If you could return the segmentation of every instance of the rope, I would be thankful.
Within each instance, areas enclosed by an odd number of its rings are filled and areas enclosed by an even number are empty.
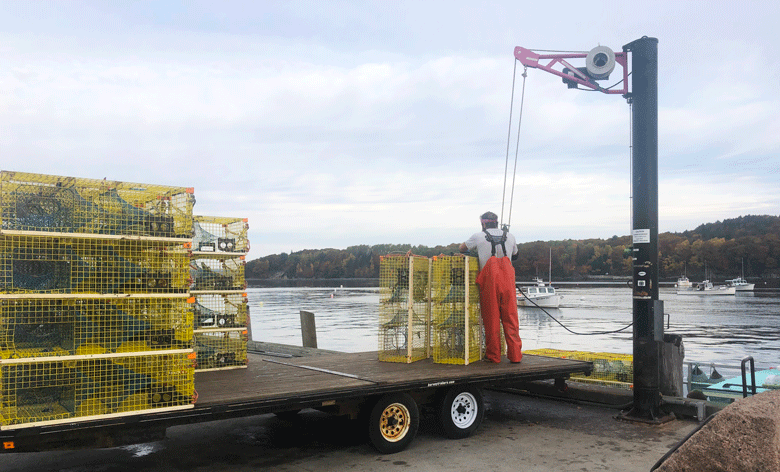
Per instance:
[[[511,135],[512,119],[514,98],[514,94],[516,79],[516,66],[518,61],[515,59],[514,64],[513,72],[512,89],[510,101],[510,112],[508,129],[507,148],[506,152],[505,169],[504,181],[502,194],[501,221],[503,222],[504,205],[505,201],[506,185],[508,167],[509,151]]]
[[[520,136],[520,130],[522,119],[524,101],[524,97],[525,87],[527,75],[527,66],[525,66],[524,71],[522,75],[523,79],[523,84],[522,88],[520,109],[518,125],[517,140],[513,173],[512,187],[510,197],[510,204],[507,225],[507,229],[511,224],[511,218],[513,202],[513,197],[515,185],[517,161],[518,160]]]
[[[564,325],[543,308],[537,304],[530,298],[521,290],[520,293],[531,303],[536,307],[540,309],[548,316],[557,323],[564,329],[569,332],[576,335],[598,335],[613,334],[621,332],[629,328],[634,324],[633,322],[626,326],[622,328],[616,330],[599,332],[583,333],[576,332],[570,329]]]
[[[527,76],[527,66],[524,66],[524,70],[522,74],[523,79],[517,137],[512,184],[510,192],[510,202],[507,223],[503,225],[504,217],[504,212],[506,196],[506,185],[508,173],[508,167],[509,151],[511,139],[512,116],[513,110],[515,85],[516,83],[516,70],[517,60],[515,60],[515,66],[513,71],[512,92],[510,102],[510,116],[507,143],[507,147],[505,164],[504,185],[502,195],[501,217],[502,227],[508,229],[511,223],[511,217],[516,176],[517,161],[519,152],[520,132],[523,111],[525,87]]]

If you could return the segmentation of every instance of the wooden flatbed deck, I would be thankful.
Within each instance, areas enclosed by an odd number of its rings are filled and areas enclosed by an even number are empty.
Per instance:
[[[465,382],[486,384],[513,381],[525,381],[566,377],[571,373],[590,372],[592,364],[588,362],[529,355],[524,355],[521,364],[512,364],[506,361],[496,364],[479,361],[468,365],[455,365],[435,364],[429,359],[408,364],[379,362],[376,352],[359,353],[344,353],[288,359],[249,353],[249,366],[245,369],[196,373],[195,385],[199,396],[195,410],[230,404],[289,402],[294,399],[311,399],[370,395],[401,390],[410,390]]]

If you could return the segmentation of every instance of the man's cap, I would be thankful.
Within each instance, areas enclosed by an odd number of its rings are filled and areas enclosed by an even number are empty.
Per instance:
[[[482,223],[491,222],[496,222],[498,221],[498,217],[495,213],[491,212],[487,212],[483,214],[482,214],[480,218],[480,219]]]

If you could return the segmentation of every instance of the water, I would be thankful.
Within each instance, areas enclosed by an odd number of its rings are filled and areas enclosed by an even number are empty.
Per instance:
[[[686,361],[721,364],[738,365],[745,356],[752,355],[758,367],[780,366],[780,293],[739,293],[734,296],[701,297],[697,296],[677,296],[673,289],[662,288],[660,294],[668,320],[664,321],[665,333],[683,335]],[[254,340],[301,346],[299,310],[315,312],[319,348],[348,352],[372,351],[377,349],[377,315],[379,303],[379,288],[363,287],[355,288],[296,287],[292,288],[249,288],[248,293]],[[630,288],[562,288],[557,290],[564,297],[560,309],[545,309],[568,328],[577,333],[607,332],[624,328],[632,322],[632,302]],[[580,335],[569,333],[540,309],[520,307],[519,312],[520,331],[524,350],[544,348],[632,354],[632,327],[616,334]]]

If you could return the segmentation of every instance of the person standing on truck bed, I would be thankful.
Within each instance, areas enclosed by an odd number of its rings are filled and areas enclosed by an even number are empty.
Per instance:
[[[522,343],[519,334],[515,280],[515,271],[510,260],[510,255],[513,260],[517,258],[518,250],[514,236],[505,229],[498,229],[498,216],[491,212],[486,212],[481,217],[482,232],[475,233],[465,242],[460,245],[460,252],[465,253],[477,248],[480,270],[475,282],[479,285],[481,313],[485,330],[486,351],[485,358],[488,362],[501,363],[501,351],[500,326],[503,325],[507,348],[507,356],[511,363],[519,363],[522,359]]]

